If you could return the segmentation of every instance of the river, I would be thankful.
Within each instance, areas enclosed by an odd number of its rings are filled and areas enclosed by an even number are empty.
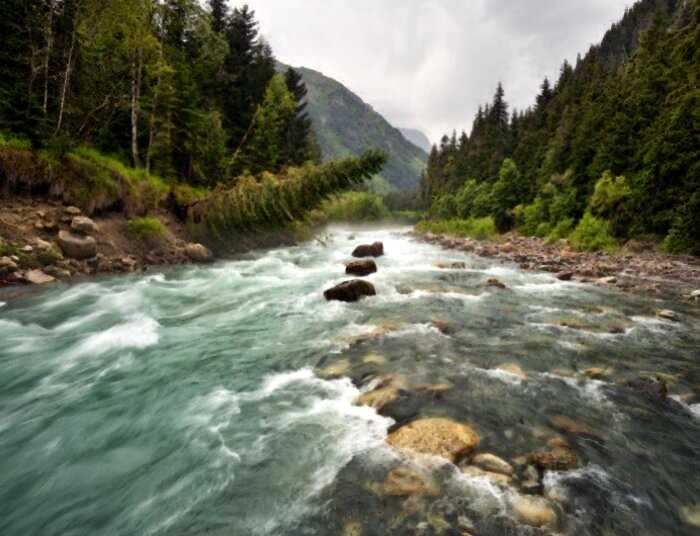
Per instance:
[[[290,535],[472,534],[478,536],[549,534],[682,536],[700,533],[690,522],[700,516],[700,313],[687,304],[659,302],[590,285],[558,281],[549,274],[530,272],[415,241],[402,229],[331,228],[324,240],[252,254],[209,266],[190,266],[52,287],[43,293],[0,305],[0,535]],[[400,375],[407,384],[399,419],[438,415],[469,424],[481,437],[479,449],[509,460],[543,447],[558,434],[549,419],[557,414],[586,424],[586,435],[565,435],[582,462],[577,470],[545,473],[543,494],[557,515],[555,523],[543,530],[528,528],[512,514],[516,488],[501,487],[433,459],[410,459],[440,484],[439,497],[386,496],[377,487],[393,467],[409,461],[383,442],[395,422],[353,402],[379,372]],[[345,279],[342,268],[355,244],[383,240],[386,254],[378,260],[379,272],[369,277],[378,295],[355,304],[325,303],[321,291]],[[661,404],[618,385],[624,378],[663,373],[674,401]],[[321,369],[349,361],[348,377],[322,379]],[[609,370],[603,380],[589,379],[580,373],[591,366]],[[681,316],[678,323],[656,317],[659,308],[671,308]],[[430,397],[409,387],[421,384],[444,386]],[[495,368],[505,363],[518,364],[526,378]],[[504,290],[482,285],[494,276],[509,287]],[[436,263],[465,262],[465,266],[439,268]]]

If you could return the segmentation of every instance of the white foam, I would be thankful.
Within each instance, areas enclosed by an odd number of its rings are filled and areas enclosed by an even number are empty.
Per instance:
[[[492,369],[475,368],[475,370],[484,375],[511,385],[519,385],[522,383],[523,379],[519,376],[510,372],[496,368]]]
[[[130,349],[143,349],[157,344],[159,340],[158,332],[160,325],[155,319],[144,315],[134,315],[127,322],[112,327],[104,331],[92,334],[76,346],[68,355],[72,358],[77,358],[89,355],[91,356],[100,355],[113,350]]]

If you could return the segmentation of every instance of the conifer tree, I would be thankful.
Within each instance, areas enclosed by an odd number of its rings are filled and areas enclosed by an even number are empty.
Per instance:
[[[295,114],[287,133],[287,148],[285,152],[285,159],[289,165],[300,165],[307,161],[315,159],[315,145],[314,136],[312,128],[312,122],[306,111],[307,103],[306,99],[308,91],[300,73],[289,67],[285,73],[285,82],[288,90],[295,100],[296,106]]]
[[[220,34],[223,33],[226,28],[228,13],[228,8],[226,0],[209,0],[209,5],[211,17],[211,27],[213,31]]]

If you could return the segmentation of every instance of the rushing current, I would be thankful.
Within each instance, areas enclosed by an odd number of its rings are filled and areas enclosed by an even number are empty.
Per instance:
[[[663,302],[573,282],[417,242],[402,229],[331,228],[325,238],[295,247],[259,252],[208,266],[190,266],[52,287],[43,293],[0,305],[0,534],[7,536],[44,535],[295,535],[471,534],[475,536],[554,534],[661,536],[698,534],[700,491],[700,405],[696,404],[700,385],[700,314],[689,305]],[[557,414],[586,424],[589,434],[566,436],[582,462],[577,470],[545,474],[543,495],[558,515],[555,524],[543,529],[528,528],[512,513],[516,490],[465,474],[453,465],[392,450],[383,441],[396,422],[354,402],[378,374],[400,375],[406,385],[399,413],[407,421],[420,416],[440,416],[469,424],[482,438],[478,449],[509,460],[541,448],[558,433],[548,423]],[[386,251],[370,279],[378,294],[353,305],[323,300],[323,290],[346,279],[343,267],[355,245],[381,239]],[[441,485],[438,497],[382,495],[381,484],[391,469],[404,462],[418,465]],[[620,385],[623,379],[646,374],[662,374],[669,386],[671,402],[660,404]],[[610,371],[604,380],[590,380],[580,373],[593,366]],[[679,323],[656,317],[659,308],[671,308],[679,314]],[[447,386],[431,396],[410,387],[422,384]],[[498,369],[503,363],[519,364],[526,378]],[[505,290],[483,286],[493,276],[509,287]],[[322,371],[334,366],[345,373],[331,380]]]

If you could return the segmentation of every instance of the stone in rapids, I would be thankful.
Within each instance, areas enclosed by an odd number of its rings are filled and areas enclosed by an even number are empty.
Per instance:
[[[432,479],[417,472],[412,469],[404,467],[399,467],[391,471],[382,485],[380,491],[387,495],[400,497],[415,496],[428,496],[435,497],[440,494],[439,488]]]
[[[483,453],[475,456],[471,463],[476,466],[486,471],[503,474],[509,476],[513,474],[513,467],[508,462],[493,454],[489,453]]]
[[[383,243],[381,242],[375,242],[371,244],[360,245],[356,247],[351,256],[358,258],[371,257],[379,257],[384,254]]]
[[[556,514],[546,500],[539,498],[523,496],[518,495],[512,500],[512,506],[517,519],[523,523],[535,527],[541,527],[552,524],[556,519]]]
[[[444,418],[422,418],[409,423],[397,429],[387,437],[386,441],[391,447],[420,454],[440,456],[454,463],[471,452],[478,446],[480,438],[469,426]]]
[[[377,266],[374,260],[368,259],[369,260],[364,260],[349,262],[346,266],[345,272],[349,275],[362,276],[366,276],[371,274],[377,272]]]
[[[324,292],[325,299],[329,301],[356,302],[366,296],[372,296],[376,295],[375,287],[370,283],[363,280],[356,279],[354,280],[346,281]]]

